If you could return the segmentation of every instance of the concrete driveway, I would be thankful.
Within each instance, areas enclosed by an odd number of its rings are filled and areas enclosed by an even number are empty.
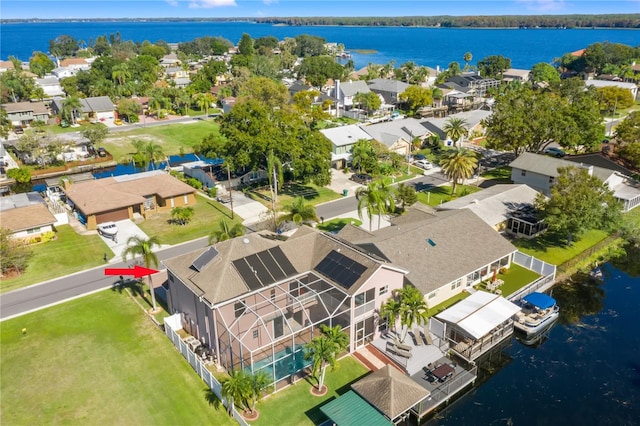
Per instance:
[[[149,237],[134,223],[128,219],[115,222],[118,228],[118,232],[115,240],[101,235],[101,237],[113,252],[115,256],[107,259],[110,263],[122,261],[122,252],[126,249],[129,238],[133,236],[137,236],[144,239]]]
[[[342,170],[338,170],[331,168],[331,182],[328,187],[332,190],[342,195],[345,189],[348,191],[347,196],[355,196],[355,192],[359,187],[363,187],[365,185],[358,184],[348,178],[354,174],[350,172],[345,174]]]

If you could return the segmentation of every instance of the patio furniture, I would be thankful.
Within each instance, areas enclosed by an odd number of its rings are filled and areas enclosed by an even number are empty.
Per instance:
[[[407,345],[398,344],[391,342],[387,342],[386,351],[401,357],[408,358],[406,359],[412,358],[411,347]]]
[[[428,345],[432,345],[434,344],[429,332],[428,325],[425,325],[423,329],[423,335],[424,339]]]
[[[445,381],[454,374],[455,370],[450,364],[441,364],[433,370],[431,372],[432,375],[437,378],[440,382],[444,382]]]
[[[421,334],[419,329],[418,328],[414,328],[413,333],[416,346],[422,346],[423,342]]]
[[[407,351],[411,351],[412,347],[410,345],[406,345],[401,343],[397,340],[396,340],[392,343],[399,349]]]

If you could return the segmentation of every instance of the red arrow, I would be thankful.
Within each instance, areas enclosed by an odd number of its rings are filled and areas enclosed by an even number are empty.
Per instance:
[[[149,275],[159,272],[158,270],[151,269],[137,265],[132,268],[105,268],[104,273],[106,275],[133,275],[134,278],[138,278]]]

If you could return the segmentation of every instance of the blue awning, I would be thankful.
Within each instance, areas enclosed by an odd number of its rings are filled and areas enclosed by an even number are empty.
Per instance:
[[[546,294],[537,292],[533,292],[523,298],[524,301],[533,305],[541,309],[546,309],[551,307],[555,305],[556,303],[555,299],[550,296]]]

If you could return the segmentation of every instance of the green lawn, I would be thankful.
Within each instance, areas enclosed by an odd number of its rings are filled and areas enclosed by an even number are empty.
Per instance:
[[[186,124],[175,124],[160,126],[140,128],[110,134],[99,146],[104,147],[113,157],[115,161],[120,161],[133,151],[131,144],[134,139],[152,140],[162,146],[165,155],[179,155],[181,147],[185,153],[192,152],[194,147],[202,142],[203,138],[214,132],[218,132],[219,124],[213,120],[202,120]]]
[[[194,217],[186,226],[168,223],[172,216],[170,210],[157,213],[137,224],[148,236],[157,236],[162,244],[176,244],[209,235],[214,229],[217,229],[220,218],[224,217],[228,224],[232,226],[231,213],[227,207],[217,202],[198,195],[196,204],[191,206],[194,208]],[[243,220],[237,215],[235,215],[234,222],[240,222]]]
[[[281,209],[286,205],[292,202],[295,197],[303,197],[310,205],[315,205],[341,198],[341,195],[328,188],[309,183],[308,184],[290,183],[284,186],[278,193],[276,209]],[[271,210],[271,190],[267,187],[262,187],[249,192],[253,199],[260,202]]]
[[[57,227],[57,239],[50,242],[32,245],[33,255],[30,259],[26,270],[20,277],[1,280],[0,292],[8,291],[47,280],[104,264],[103,257],[104,253],[113,256],[112,252],[98,235],[78,235],[69,224]]]
[[[469,293],[464,291],[443,302],[428,309],[427,314],[430,317],[437,314],[442,311],[446,309],[459,301],[464,299],[471,295]]]
[[[572,246],[566,246],[566,235],[560,236],[547,232],[538,237],[531,240],[519,239],[514,241],[514,245],[522,252],[533,256],[550,264],[559,265],[578,255],[594,245],[608,236],[607,232],[596,230],[590,230],[583,235],[578,241],[574,241]]]
[[[507,296],[515,292],[523,287],[539,278],[541,276],[535,272],[513,263],[509,266],[507,274],[497,274],[496,278],[504,281],[503,285],[498,288],[502,291],[502,296]],[[478,288],[486,291],[486,286],[483,282]],[[489,281],[492,277],[488,277]]]
[[[354,218],[339,218],[326,221],[322,224],[318,224],[317,228],[323,231],[332,232],[337,232],[342,229],[346,225],[351,223],[357,226],[361,226],[363,222],[358,219]]]
[[[487,180],[495,180],[500,182],[498,183],[512,183],[511,178],[511,168],[508,166],[504,166],[486,171],[481,174],[481,177]]]
[[[321,398],[311,395],[310,390],[311,386],[316,384],[315,381],[300,380],[294,385],[270,396],[262,401],[257,408],[260,413],[259,420],[250,423],[257,425],[294,425],[298,426],[319,424],[327,419],[320,411],[319,407],[345,393],[350,389],[349,385],[356,381],[369,372],[365,367],[356,360],[349,356],[336,363],[338,368],[334,371],[329,367],[326,374],[325,383],[328,388],[327,394]]]
[[[164,335],[142,312],[138,306],[125,294],[107,290],[53,307],[3,322],[0,334],[2,350],[1,376],[0,423],[8,425],[45,424],[96,425],[193,425],[200,424],[235,425],[224,411],[209,405],[205,399],[206,386]],[[27,335],[22,334],[22,328],[27,328]]]
[[[418,201],[429,206],[437,206],[452,200],[481,190],[480,187],[468,185],[458,185],[456,188],[456,195],[451,194],[452,187],[448,185],[434,187],[422,192],[418,192]]]

